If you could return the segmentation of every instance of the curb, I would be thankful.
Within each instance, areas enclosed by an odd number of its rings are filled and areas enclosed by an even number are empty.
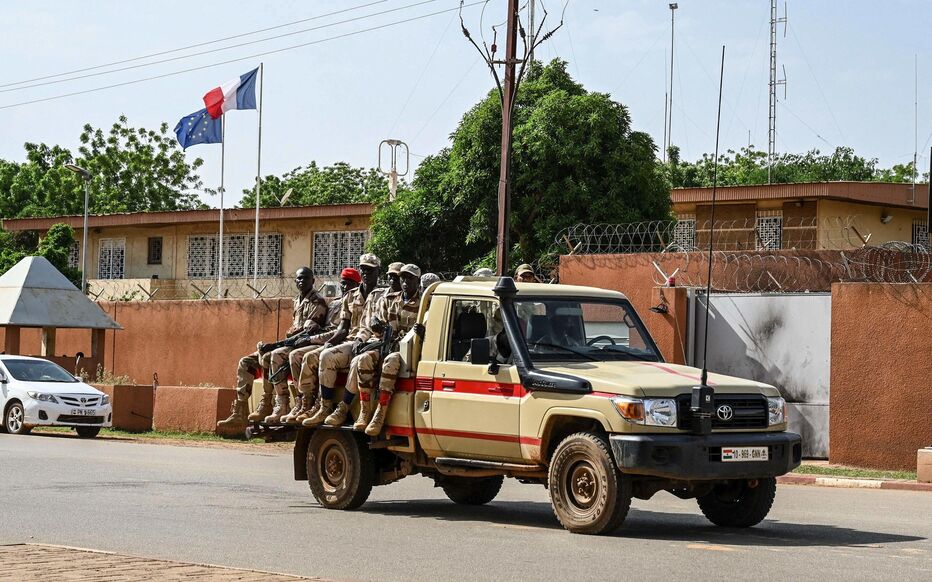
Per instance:
[[[932,483],[922,483],[906,481],[829,477],[831,476],[799,475],[786,475],[777,478],[777,484],[805,485],[842,488],[854,488],[900,490],[932,492]]]

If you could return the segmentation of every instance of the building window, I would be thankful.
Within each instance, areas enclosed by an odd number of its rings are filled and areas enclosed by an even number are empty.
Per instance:
[[[757,211],[756,216],[756,224],[757,250],[778,250],[782,248],[783,215],[781,210],[770,210],[766,211]]]
[[[913,220],[912,237],[912,244],[922,246],[929,248],[929,230],[927,221],[919,220]]]
[[[162,237],[148,237],[148,252],[147,265],[162,265],[162,255],[163,241]]]
[[[674,226],[673,235],[673,244],[674,250],[681,251],[693,251],[696,247],[696,219],[694,214],[680,214]]]
[[[314,235],[313,258],[313,271],[316,276],[337,276],[343,268],[358,265],[359,256],[364,253],[369,235],[369,231],[344,231],[342,232],[318,232]]]
[[[195,235],[188,238],[187,278],[212,278],[217,276],[218,235]],[[251,277],[253,273],[254,245],[254,236],[245,234],[224,235],[224,276],[232,278]],[[282,235],[277,232],[259,236],[259,251],[258,276],[277,277],[281,276],[282,249]]]
[[[80,260],[80,249],[78,241],[73,241],[69,250],[68,262],[68,266],[73,269],[81,269]]]
[[[125,246],[125,239],[100,239],[99,244],[98,267],[98,279],[124,279]]]

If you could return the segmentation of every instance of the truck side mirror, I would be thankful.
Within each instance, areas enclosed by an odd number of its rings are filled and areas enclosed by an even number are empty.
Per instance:
[[[491,361],[491,342],[489,338],[481,337],[483,338],[473,338],[471,341],[470,358],[471,364],[482,365],[488,365]]]

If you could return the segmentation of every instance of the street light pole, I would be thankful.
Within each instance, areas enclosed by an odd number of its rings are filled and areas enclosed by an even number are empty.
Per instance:
[[[66,164],[65,167],[81,176],[84,182],[84,205],[81,252],[81,289],[82,293],[87,293],[87,267],[88,216],[89,200],[89,184],[92,177],[92,174],[86,170],[74,164]]]

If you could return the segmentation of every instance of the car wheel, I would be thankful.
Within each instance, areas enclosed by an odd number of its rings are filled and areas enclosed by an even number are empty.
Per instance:
[[[355,433],[345,430],[319,429],[314,432],[308,445],[306,465],[309,486],[313,495],[322,506],[329,509],[351,510],[360,507],[368,497],[375,482],[375,465],[372,452],[368,446],[369,438],[363,442],[361,437]]]
[[[24,423],[24,409],[21,403],[14,401],[8,405],[7,409],[4,415],[4,427],[9,434],[27,434],[31,431],[31,427],[27,427]]]
[[[100,427],[83,426],[75,427],[78,437],[83,438],[92,438],[96,437],[99,433],[101,429]]]
[[[610,453],[609,444],[603,436],[589,433],[576,433],[563,440],[556,449],[550,464],[548,483],[553,511],[564,528],[574,533],[589,534],[601,534],[610,533],[619,527],[625,518],[631,503],[632,489],[630,480],[617,469]]]
[[[775,497],[776,483],[775,477],[751,480],[737,480],[715,485],[712,491],[706,495],[697,498],[698,505],[707,519],[717,526],[741,528],[754,526],[762,521],[769,512]]]
[[[501,476],[484,478],[454,477],[445,477],[440,483],[441,488],[450,500],[458,504],[469,505],[483,505],[493,501],[502,487],[504,478]]]

